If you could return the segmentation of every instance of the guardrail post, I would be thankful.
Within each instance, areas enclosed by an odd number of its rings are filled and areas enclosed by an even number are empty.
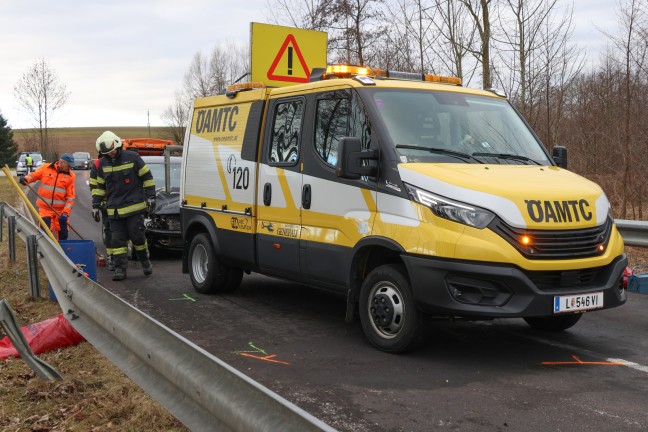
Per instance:
[[[27,238],[28,271],[28,277],[30,289],[30,294],[32,298],[36,298],[40,297],[40,288],[38,272],[38,244],[36,235],[28,235]]]
[[[5,298],[0,301],[0,327],[2,327],[12,343],[14,347],[24,361],[40,378],[51,381],[62,378],[60,374],[50,365],[36,356],[33,352],[20,328],[14,312]]]
[[[4,203],[0,203],[0,242],[4,241],[3,240],[3,231],[4,211]]]
[[[16,216],[8,216],[8,232],[9,258],[12,262],[16,260],[15,242]]]

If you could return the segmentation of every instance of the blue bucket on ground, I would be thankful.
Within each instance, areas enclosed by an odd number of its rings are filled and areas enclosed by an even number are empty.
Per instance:
[[[72,262],[78,266],[80,270],[87,274],[89,278],[95,281],[97,280],[97,273],[94,241],[90,240],[61,240],[59,243],[64,252]],[[56,301],[57,299],[50,283],[48,287],[50,299]]]

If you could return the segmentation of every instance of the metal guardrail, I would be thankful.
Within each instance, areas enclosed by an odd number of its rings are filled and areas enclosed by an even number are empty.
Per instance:
[[[20,356],[27,364],[40,378],[45,379],[52,380],[61,378],[60,374],[50,365],[35,355],[31,349],[19,325],[13,310],[4,298],[0,302],[0,324],[7,334],[16,350]]]
[[[618,230],[623,238],[625,245],[630,246],[648,247],[648,221],[623,220],[619,219],[614,221]]]
[[[29,220],[6,203],[0,201],[0,216],[15,218],[16,231],[25,243],[30,235],[36,236],[40,260],[66,319],[85,339],[185,425],[195,431],[336,431],[323,422],[263,386],[135,308],[84,275],[53,240],[46,236]]]

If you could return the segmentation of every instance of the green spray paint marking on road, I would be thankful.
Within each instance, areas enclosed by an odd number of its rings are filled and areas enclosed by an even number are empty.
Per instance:
[[[267,352],[262,349],[259,348],[254,345],[253,342],[249,342],[248,345],[255,350],[251,351],[238,351],[235,353],[261,353],[267,355]]]
[[[188,300],[194,302],[196,302],[196,300],[186,294],[181,295],[184,297],[180,298],[169,299],[170,301],[177,300]]]

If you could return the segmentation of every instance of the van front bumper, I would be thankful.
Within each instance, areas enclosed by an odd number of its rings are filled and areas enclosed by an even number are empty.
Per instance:
[[[434,315],[479,318],[553,316],[554,297],[559,296],[603,292],[604,296],[602,309],[617,307],[625,303],[627,298],[622,282],[623,272],[627,265],[627,258],[624,253],[606,266],[587,269],[564,271],[525,271],[517,267],[504,265],[497,263],[455,261],[410,255],[403,256],[410,278],[414,297],[419,308]]]

